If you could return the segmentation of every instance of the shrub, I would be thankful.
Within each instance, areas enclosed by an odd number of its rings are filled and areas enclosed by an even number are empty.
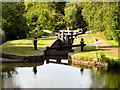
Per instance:
[[[100,56],[100,61],[102,62],[106,62],[110,64],[116,64],[114,63],[118,62],[113,59],[107,58],[104,53],[101,53]]]

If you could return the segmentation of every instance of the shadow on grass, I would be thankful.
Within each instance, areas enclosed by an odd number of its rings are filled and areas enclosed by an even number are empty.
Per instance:
[[[24,43],[21,43],[17,44],[9,44],[12,45],[18,45],[16,46],[23,45],[31,45],[29,46],[33,45],[34,47],[33,43],[28,43],[22,44]],[[39,43],[36,45],[49,45],[47,44],[39,44]]]
[[[17,46],[13,47],[9,47],[5,48],[4,46],[3,50],[7,49],[12,50],[16,49],[17,50],[24,50],[22,51],[27,50],[31,50],[35,47],[31,46],[29,47],[25,46],[21,47]],[[39,49],[44,49],[46,48],[40,47],[36,47]]]
[[[83,52],[87,52],[98,51],[102,51],[111,50],[109,49],[99,49],[101,48],[97,49],[96,48],[95,46],[85,46],[83,50],[85,51]],[[73,50],[81,51],[81,47],[77,47]]]
[[[6,47],[8,48],[3,48],[2,51],[3,53],[7,53],[21,55],[38,55],[42,53],[44,52],[42,51],[46,48],[38,47],[38,50],[34,50],[34,47]]]
[[[84,52],[88,52],[95,51],[102,51],[111,50],[109,49],[96,49],[92,50],[84,50]]]
[[[114,46],[99,46],[99,48],[120,48],[120,46],[116,45]]]

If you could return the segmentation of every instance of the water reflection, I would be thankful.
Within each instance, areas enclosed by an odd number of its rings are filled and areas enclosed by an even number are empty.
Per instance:
[[[2,65],[1,67],[2,69],[2,73],[1,71],[2,77],[2,84],[3,86],[2,87],[9,88],[16,87],[14,85],[16,84],[14,82],[15,78],[15,74],[17,74],[16,67],[12,67],[8,65]],[[17,89],[18,88],[20,87],[16,85]]]
[[[81,74],[83,74],[83,70],[85,70],[81,68],[80,70]]]
[[[120,88],[119,84],[120,82],[120,73],[112,72],[110,71],[112,70],[108,70],[95,67],[89,67],[77,65],[74,65],[71,63],[67,61],[69,60],[61,59],[61,61],[58,61],[54,59],[49,59],[49,60],[42,62],[30,63],[20,64],[22,63],[13,64],[9,64],[9,66],[16,66],[15,71],[16,69],[17,73],[12,74],[12,77],[8,77],[9,75],[4,73],[3,76],[3,87],[6,88]],[[11,70],[10,73],[12,72]],[[35,74],[35,78],[34,76]]]
[[[33,70],[34,74],[37,74],[37,66],[33,67]]]
[[[104,73],[106,77],[105,80],[105,86],[104,84],[103,88],[116,88],[120,89],[120,74],[110,73],[112,72],[106,72],[108,73]]]
[[[6,65],[2,65],[1,68],[2,68],[2,72],[3,74],[6,73],[9,78],[10,76],[10,78],[14,75],[12,74],[17,74],[16,67],[14,67]]]
[[[92,87],[97,88],[120,88],[120,84],[119,86],[120,80],[120,74],[119,73],[109,72],[103,70],[95,71],[91,70],[91,77],[92,81],[91,88],[94,88]]]

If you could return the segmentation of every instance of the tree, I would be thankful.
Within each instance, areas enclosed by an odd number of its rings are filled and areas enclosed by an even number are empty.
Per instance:
[[[103,7],[101,8],[105,8],[103,10],[103,16],[104,14],[103,19],[104,26],[105,28],[104,33],[107,39],[112,40],[118,41],[118,32],[117,32],[119,28],[118,27],[118,22],[119,24],[118,19],[118,3],[114,2],[111,3],[109,2],[105,3],[103,3]]]
[[[28,28],[26,18],[23,16],[24,12],[24,8],[25,8],[23,4],[24,3],[10,2],[3,2],[2,5],[2,28],[5,32],[6,39],[8,40],[17,39],[18,37],[21,38],[25,38],[28,31]]]
[[[59,13],[63,15],[65,15],[64,11],[66,3],[67,2],[54,2],[53,5],[54,3],[54,7],[57,13]]]
[[[28,6],[25,6],[29,8],[26,8],[26,10],[25,17],[27,18],[27,22],[31,30],[30,30],[28,35],[31,36],[33,36],[36,31],[38,32],[38,38],[40,34],[41,35],[40,33],[44,33],[40,30],[48,29],[49,30],[53,29],[52,30],[54,29],[54,25],[53,20],[50,15],[51,11],[52,13],[52,8],[48,6],[50,6],[50,3],[46,2],[39,2],[35,3],[37,2],[33,3],[35,2],[29,2],[31,3],[27,4]],[[30,7],[28,7],[29,6],[30,4]]]
[[[64,5],[65,5],[64,3],[60,3],[60,4],[57,2],[38,2],[32,3],[34,2],[30,2],[28,3],[24,3],[24,4],[26,7],[26,12],[25,17],[27,18],[28,24],[31,29],[29,33],[30,34],[32,35],[33,33],[33,36],[37,29],[38,33],[38,38],[40,34],[41,36],[41,32],[42,33],[45,34],[41,31],[45,29],[51,30],[56,29],[54,30],[59,30],[64,28],[66,27],[65,24],[66,26],[64,19],[63,11],[64,11]],[[61,10],[60,7],[61,6],[63,7]]]
[[[111,40],[118,41],[118,35],[119,37],[118,29],[119,31],[118,23],[119,25],[118,18],[118,13],[119,15],[118,8],[118,2],[88,2],[84,4],[84,7],[82,11],[82,14],[85,20],[88,24],[88,30],[93,30],[95,32],[104,32],[105,35],[107,39]]]
[[[61,30],[66,28],[66,24],[64,18],[64,14],[65,16],[64,10],[66,2],[54,2],[50,4],[53,6],[50,6],[54,8],[53,9],[51,13],[51,16],[54,21],[55,30],[58,30],[56,31]]]
[[[83,16],[81,15],[82,9],[77,3],[67,3],[65,9],[65,20],[67,24],[67,26],[71,29],[84,28],[86,26],[86,22],[83,20]]]

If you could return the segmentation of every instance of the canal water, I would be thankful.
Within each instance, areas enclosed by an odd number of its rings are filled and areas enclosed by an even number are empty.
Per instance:
[[[36,63],[18,64],[6,64],[10,67],[8,68],[12,67],[10,66],[14,67],[15,71],[14,70],[8,71],[2,73],[2,87],[5,88],[120,88],[120,75],[119,71],[116,71],[116,72],[103,69],[92,69],[88,68],[84,69],[78,66],[76,67],[74,66],[70,63],[68,63],[68,60],[61,60],[61,63],[54,60],[50,60],[49,62],[46,62],[46,60],[43,62]]]

